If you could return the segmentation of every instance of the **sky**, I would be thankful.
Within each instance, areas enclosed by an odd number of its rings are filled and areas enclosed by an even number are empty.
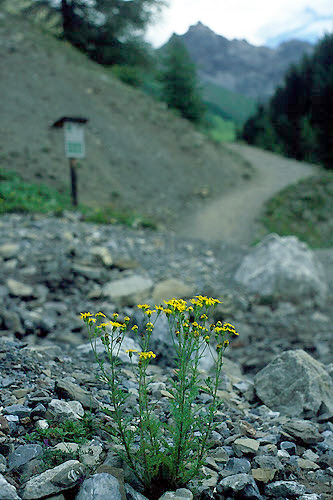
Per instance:
[[[177,0],[168,0],[169,6],[164,8],[156,21],[148,30],[146,38],[154,47],[158,47],[167,41],[174,32],[181,35],[187,31],[190,25],[196,24],[200,21],[218,34],[230,39],[245,39],[253,45],[265,45],[274,46],[287,39],[296,38],[314,42],[326,32],[333,33],[333,0],[327,0]]]

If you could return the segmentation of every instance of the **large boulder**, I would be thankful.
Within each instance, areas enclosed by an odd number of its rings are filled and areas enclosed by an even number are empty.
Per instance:
[[[262,240],[249,255],[245,256],[235,275],[235,279],[250,291],[263,297],[299,303],[309,299],[317,305],[322,306],[327,298],[328,288],[325,280],[323,268],[313,253],[306,244],[300,241],[295,236],[281,237],[275,234],[270,234]]]
[[[257,373],[254,379],[256,393],[263,403],[273,410],[281,412],[282,414],[294,417],[302,416],[307,417],[314,417],[321,412],[333,415],[333,381],[329,374],[323,365],[314,359],[303,350],[291,350],[282,353],[274,358],[267,366]]]

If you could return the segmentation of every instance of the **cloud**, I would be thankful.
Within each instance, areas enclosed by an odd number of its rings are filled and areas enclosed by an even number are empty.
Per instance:
[[[305,39],[303,40],[315,41],[326,32],[333,32],[333,19],[332,15],[322,15],[312,8],[306,7],[294,17],[289,19],[284,23],[272,23],[260,29],[258,35],[265,40],[267,45],[273,46],[288,38]]]

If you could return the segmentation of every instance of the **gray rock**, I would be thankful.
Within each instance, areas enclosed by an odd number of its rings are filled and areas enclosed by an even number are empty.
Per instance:
[[[90,252],[98,262],[101,262],[106,268],[111,267],[113,263],[113,259],[111,254],[107,247],[106,247],[95,246],[90,248]]]
[[[0,257],[2,257],[4,259],[9,259],[17,256],[19,251],[19,245],[14,243],[5,243],[0,246]]]
[[[126,497],[127,500],[148,500],[147,497],[136,491],[127,483],[125,483],[125,487]]]
[[[97,281],[101,278],[102,274],[102,269],[100,268],[84,265],[80,263],[76,263],[72,265],[72,271],[76,274],[82,275],[88,279],[95,280]]]
[[[233,445],[235,452],[239,453],[238,452],[246,454],[254,454],[258,451],[260,444],[257,440],[249,438],[239,438],[234,441]]]
[[[184,283],[184,282],[178,279],[171,279],[173,278],[161,281],[156,284],[152,293],[152,297],[154,304],[159,305],[161,304],[164,305],[164,300],[168,301],[174,298],[178,299],[190,297],[194,295],[195,291],[195,287]]]
[[[280,461],[277,457],[273,456],[265,455],[255,456],[254,460],[259,466],[260,468],[268,470],[274,469],[279,470],[283,469],[283,467]]]
[[[119,483],[117,479],[113,476],[109,474],[105,473],[98,473],[87,479],[83,483],[75,500],[122,500]]]
[[[78,460],[69,460],[56,467],[31,478],[25,485],[22,496],[23,500],[27,500],[38,499],[42,497],[51,495],[73,487],[79,483],[85,472],[84,467]]]
[[[216,488],[218,493],[221,493],[225,495],[235,495],[238,499],[238,497],[243,498],[254,500],[261,499],[261,496],[257,486],[252,476],[248,474],[240,473],[242,474],[238,474],[224,478],[218,484]]]
[[[27,444],[25,445],[21,445],[17,447],[13,453],[8,456],[8,462],[9,470],[17,469],[24,465],[28,462],[38,457],[42,456],[43,452],[42,447],[37,444]]]
[[[295,443],[288,441],[284,441],[280,443],[280,447],[282,451],[283,450],[287,451],[289,455],[295,455],[296,453],[296,447]]]
[[[333,382],[322,364],[315,360],[303,350],[293,350],[284,352],[276,357],[254,377],[255,387],[258,396],[267,406],[282,413],[293,417],[302,415],[310,417],[315,417],[323,408],[333,416]]]
[[[312,494],[305,494],[300,496],[299,499],[300,500],[320,500],[321,496],[314,493]]]
[[[5,415],[13,415],[18,417],[19,418],[23,418],[29,416],[31,412],[30,408],[26,406],[18,404],[16,404],[6,407],[5,407],[3,411]]]
[[[322,266],[313,253],[306,244],[299,241],[295,236],[281,237],[275,234],[270,234],[262,240],[249,255],[245,257],[237,271],[235,277],[236,281],[244,285],[250,292],[258,294],[262,297],[274,298],[280,301],[287,301],[301,303],[305,299],[309,299],[317,305],[323,305],[326,301],[328,290]]]
[[[159,500],[193,500],[193,495],[191,491],[187,489],[183,488],[181,488],[174,491],[169,491],[165,493],[161,496]]]
[[[111,282],[104,285],[103,290],[104,295],[117,302],[134,304],[136,302],[143,301],[147,299],[153,287],[153,281],[149,278],[138,275],[134,275],[129,277],[118,280],[111,281]]]
[[[0,472],[0,499],[5,500],[20,500],[20,498],[17,493],[16,488],[6,481],[6,480],[2,474]]]
[[[81,463],[82,463],[87,466],[91,467],[95,467],[98,463],[100,460],[100,456],[103,450],[103,448],[101,444],[97,441],[93,440],[89,443],[85,444],[81,446],[79,456]]]
[[[294,498],[305,493],[306,491],[306,487],[294,481],[277,481],[272,483],[265,486],[265,494],[270,497],[279,498]]]
[[[7,281],[7,285],[9,289],[10,294],[17,297],[24,298],[32,297],[33,295],[33,287],[31,287],[31,286],[13,279],[9,278]]]
[[[324,437],[319,433],[318,428],[315,423],[309,421],[301,420],[291,420],[283,424],[282,428],[287,434],[293,438],[298,442],[303,445],[315,444],[319,442],[324,441]],[[291,455],[290,449],[283,447],[281,442],[281,448],[286,449]]]
[[[5,471],[7,467],[7,461],[5,457],[1,454],[0,455],[0,473],[5,472]]]
[[[84,414],[84,410],[81,404],[77,401],[72,401],[66,402],[62,400],[52,399],[48,406],[48,413],[55,419],[62,419],[60,420],[67,419],[80,420]]]
[[[79,401],[85,409],[95,409],[99,407],[99,403],[90,393],[71,381],[58,379],[55,385],[55,392],[61,397],[74,400]]]
[[[223,469],[219,472],[222,477],[225,477],[237,474],[250,472],[251,468],[251,464],[250,463],[247,459],[241,458],[230,458]]]

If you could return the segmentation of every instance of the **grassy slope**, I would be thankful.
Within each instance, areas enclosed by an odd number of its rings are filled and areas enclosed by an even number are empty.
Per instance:
[[[333,247],[333,172],[324,172],[319,176],[311,177],[285,189],[267,203],[261,221],[263,228],[262,234],[271,232],[275,232],[281,235],[295,235],[307,243],[312,247],[317,248],[326,248]]]
[[[256,108],[256,104],[255,100],[249,98],[235,93],[221,87],[210,82],[204,82],[202,85],[204,99],[215,111],[215,112],[225,119],[233,121],[238,125],[241,125],[252,114],[253,114]]]
[[[216,145],[194,129],[192,125],[166,109],[165,105],[155,101],[145,94],[122,83],[106,70],[95,64],[68,44],[57,40],[20,18],[12,18],[7,15],[0,19],[0,56],[4,70],[0,80],[0,94],[6,98],[2,100],[0,119],[2,142],[0,149],[0,167],[17,172],[27,182],[42,183],[54,188],[61,193],[68,192],[69,182],[68,160],[64,159],[62,131],[50,128],[51,124],[61,116],[86,116],[89,120],[86,129],[86,143],[87,157],[80,163],[79,176],[79,201],[89,205],[111,205],[117,208],[135,210],[172,226],[171,222],[181,211],[192,210],[201,187],[207,189],[212,197],[218,196],[238,182],[247,168],[241,158],[233,156],[221,146]]]

